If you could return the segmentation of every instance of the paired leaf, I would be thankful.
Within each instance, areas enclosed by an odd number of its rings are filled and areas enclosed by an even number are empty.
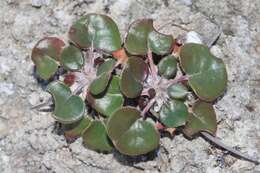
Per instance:
[[[95,79],[92,82],[89,87],[90,92],[94,95],[96,95],[100,94],[106,90],[104,89],[106,89],[110,79],[111,75],[109,72],[105,72],[103,73]]]
[[[67,139],[74,139],[81,136],[82,132],[86,129],[88,128],[91,123],[91,122],[90,118],[86,117],[83,117],[82,119],[77,122],[70,124],[66,124],[64,125],[65,131],[65,133],[64,134]]]
[[[183,101],[175,100],[171,100],[162,105],[162,107],[159,113],[159,118],[162,123],[167,127],[177,127],[181,126],[185,124],[188,118],[188,111],[187,107],[184,103]]]
[[[110,82],[107,90],[105,94],[101,96],[96,96],[88,95],[87,100],[88,98],[88,101],[95,110],[103,115],[107,117],[111,116],[112,113],[123,105],[124,100],[123,96],[120,91],[119,86],[119,77],[117,76],[112,76],[112,78]]]
[[[167,79],[170,79],[175,77],[177,72],[177,62],[176,58],[172,55],[169,55],[165,57],[159,62],[158,66],[158,70],[159,74]]]
[[[112,140],[115,146],[121,153],[132,156],[144,154],[155,149],[159,144],[159,135],[158,131],[154,128],[153,124],[148,121],[146,121],[139,119],[141,115],[139,111],[132,107],[124,107],[119,109],[115,112],[112,115],[108,120],[107,125],[107,131],[109,136]]]
[[[180,54],[180,62],[181,66],[184,71],[189,77],[188,82],[191,87],[197,96],[201,99],[207,101],[214,101],[217,97],[223,93],[227,85],[227,74],[226,69],[224,63],[221,59],[216,58],[215,56],[211,54],[209,50],[206,46],[199,44],[189,43],[182,46]]]
[[[129,98],[134,98],[138,97],[141,93],[143,88],[143,81],[146,79],[148,71],[148,68],[146,64],[141,58],[137,57],[129,57],[126,66],[121,74],[120,87],[121,90],[124,95]]]
[[[178,83],[170,85],[167,89],[167,92],[170,97],[174,99],[184,99],[187,95],[189,93],[187,87],[180,83]]]
[[[110,80],[112,71],[116,61],[115,60],[110,58],[111,59],[108,59],[97,68],[97,78],[93,80],[89,87],[90,92],[94,95],[98,95],[104,92],[106,89]]]
[[[83,100],[78,96],[76,95],[72,95],[70,90],[69,87],[62,83],[58,81],[57,81],[50,83],[47,87],[47,91],[53,95],[54,101],[55,106],[53,114],[54,118],[58,121],[64,124],[69,124],[75,122],[79,120],[83,117],[85,110],[85,104]]]
[[[97,72],[97,76],[101,75],[102,73],[111,71],[113,68],[116,62],[116,60],[111,58],[107,59],[106,58],[105,62],[103,62],[99,67],[98,65]]]
[[[62,50],[61,57],[61,63],[64,67],[65,69],[70,70],[77,70],[82,68],[84,64],[84,58],[82,53],[81,50],[74,46],[70,45]]]
[[[58,68],[58,62],[56,62],[60,60],[60,54],[62,49],[65,44],[63,41],[55,37],[45,37],[36,44],[32,51],[32,52],[31,56],[32,60],[36,66],[36,72],[41,78],[45,79],[49,79],[55,73]]]
[[[192,111],[193,113],[189,115],[189,117],[186,125],[184,131],[185,134],[190,137],[197,133],[201,131],[206,131],[214,135],[215,135],[217,128],[217,126],[216,115],[213,107],[212,104],[205,102],[201,101],[197,101],[193,106]]]
[[[103,50],[107,52],[111,52],[117,50],[121,48],[121,40],[119,31],[117,26],[115,22],[109,17],[105,15],[97,14],[89,14],[83,17],[82,17],[74,23],[71,27],[69,31],[69,39],[74,43],[80,47],[83,48],[88,48],[92,46],[93,43],[94,48]]]
[[[153,26],[153,20],[149,19],[144,19],[142,20],[138,20],[132,23],[130,27],[129,28],[125,41],[124,45],[128,52],[133,55],[143,55],[147,54],[149,48],[152,52],[153,52],[159,55],[168,54],[171,50],[173,39],[171,35],[165,35],[155,30]]]
[[[104,151],[111,151],[113,148],[112,144],[109,139],[107,135],[106,128],[103,122],[95,120],[93,121],[92,121],[89,127],[84,131],[82,135],[83,139],[83,144],[88,148],[93,150]]]

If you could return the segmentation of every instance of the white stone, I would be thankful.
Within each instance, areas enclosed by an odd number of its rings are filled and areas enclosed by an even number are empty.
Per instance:
[[[41,7],[43,2],[42,1],[44,0],[32,0],[31,4],[32,4],[33,7],[37,7],[37,8]]]
[[[197,43],[202,44],[203,43],[202,38],[198,33],[194,31],[191,31],[187,33],[185,39],[185,43]]]

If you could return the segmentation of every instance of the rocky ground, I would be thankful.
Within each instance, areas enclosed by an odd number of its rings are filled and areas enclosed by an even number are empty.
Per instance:
[[[219,57],[223,59],[227,65],[229,79],[227,92],[222,99],[217,102],[216,109],[219,122],[218,136],[222,138],[225,143],[253,156],[259,158],[260,154],[260,45],[260,1],[246,0],[154,0],[73,0],[0,0],[0,7],[0,151],[0,173],[23,173],[54,172],[58,173],[89,172],[171,172],[175,173],[180,172],[196,173],[207,172],[239,173],[243,172],[254,173],[260,172],[260,166],[235,158],[212,146],[202,138],[197,138],[191,141],[186,139],[180,134],[171,139],[166,137],[162,139],[158,156],[151,160],[135,162],[130,161],[118,154],[103,154],[94,152],[82,147],[80,140],[68,146],[63,136],[59,136],[56,132],[53,120],[49,113],[40,113],[29,108],[50,96],[43,91],[33,76],[33,65],[30,59],[30,53],[33,46],[43,36],[66,35],[69,25],[81,15],[93,12],[108,14],[118,23],[122,34],[126,31],[129,22],[141,18],[154,18],[157,27],[172,22],[198,32],[208,41],[217,33],[218,26],[223,27],[223,32],[216,45],[212,47],[212,51]],[[169,24],[163,27],[162,32],[171,33],[176,36],[185,32]]]

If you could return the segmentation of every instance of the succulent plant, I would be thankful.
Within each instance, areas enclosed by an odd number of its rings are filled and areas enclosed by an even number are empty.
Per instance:
[[[173,135],[176,128],[191,139],[199,133],[221,147],[247,160],[258,163],[258,161],[225,146],[216,138],[217,122],[213,105],[215,100],[224,93],[227,85],[227,74],[224,62],[212,54],[207,46],[200,43],[181,42],[170,35],[166,35],[159,32],[154,28],[152,19],[137,20],[130,25],[124,41],[121,41],[119,30],[116,24],[110,17],[99,14],[89,14],[75,21],[70,28],[68,34],[68,43],[57,37],[45,37],[36,44],[32,51],[32,60],[35,64],[38,77],[48,81],[56,72],[60,68],[64,69],[65,73],[61,75],[59,80],[55,80],[49,83],[46,90],[51,94],[53,99],[46,102],[54,105],[53,116],[64,128],[64,136],[69,140],[82,137],[84,146],[90,149],[106,152],[111,152],[113,148],[126,155],[135,156],[145,154],[159,147],[160,133],[170,131]]]

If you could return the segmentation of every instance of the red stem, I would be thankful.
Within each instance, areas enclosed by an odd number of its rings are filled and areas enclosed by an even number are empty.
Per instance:
[[[150,68],[151,74],[153,79],[156,80],[157,76],[157,68],[154,63],[153,60],[152,53],[150,49],[148,49],[147,55]]]
[[[142,117],[145,117],[145,115],[153,105],[154,104],[156,100],[154,99],[150,100],[149,102],[142,111],[141,114]]]
[[[168,87],[169,86],[173,84],[174,84],[185,81],[189,79],[189,76],[185,75],[179,77],[168,81],[167,85],[168,83]]]

